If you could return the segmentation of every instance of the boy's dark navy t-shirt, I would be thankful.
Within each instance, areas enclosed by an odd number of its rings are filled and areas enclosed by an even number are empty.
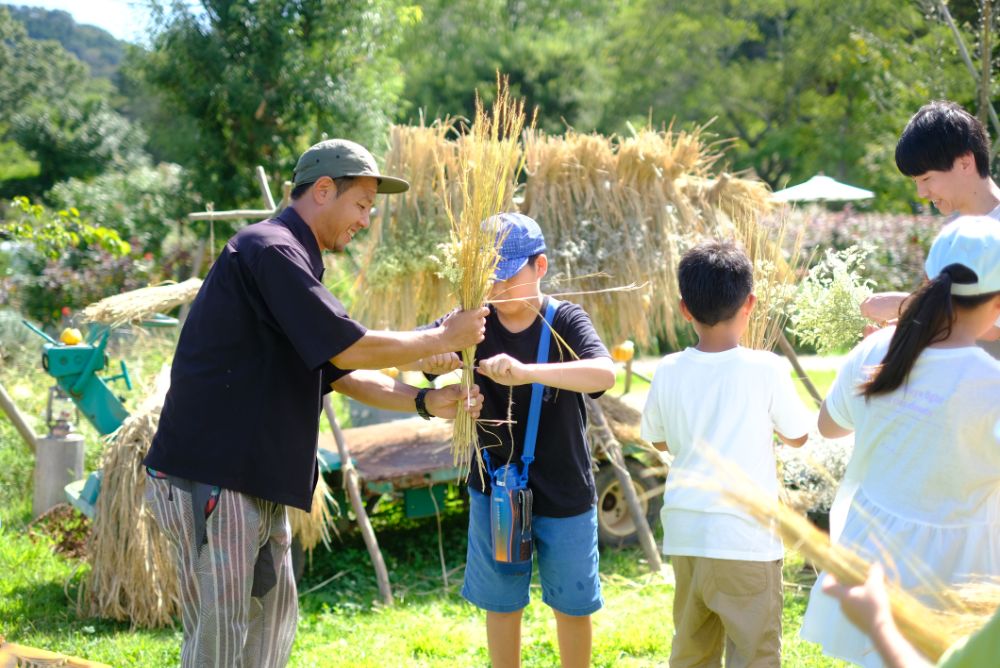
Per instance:
[[[529,468],[529,486],[533,491],[534,513],[541,516],[568,517],[586,512],[597,502],[590,450],[586,436],[587,415],[583,396],[576,392],[544,387],[534,459]],[[531,396],[531,384],[512,387],[496,383],[477,372],[474,379],[485,397],[480,419],[507,419],[509,401],[513,391],[512,417],[516,424],[496,426],[479,425],[478,434],[481,447],[485,447],[495,468],[511,459],[520,465]],[[525,363],[535,363],[544,319],[540,316],[524,331],[513,333],[504,328],[491,305],[484,339],[476,348],[476,362],[503,353]],[[580,359],[586,359],[610,356],[582,306],[562,301],[553,317],[553,329]],[[467,482],[470,487],[488,495],[491,489],[487,473],[481,475],[474,460]],[[575,359],[555,335],[550,338],[549,362],[571,361]],[[596,392],[591,397],[598,398],[604,392]]]
[[[274,218],[246,227],[229,240],[207,276],[182,329],[171,371],[171,381],[157,432],[144,464],[164,473],[309,510],[317,474],[316,454],[321,398],[331,382],[346,374],[328,361],[362,337],[367,330],[349,317],[341,304],[322,283],[323,265],[320,250],[312,231],[291,207]]]

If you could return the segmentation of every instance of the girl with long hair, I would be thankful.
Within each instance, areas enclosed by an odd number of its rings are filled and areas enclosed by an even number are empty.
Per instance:
[[[1000,364],[975,344],[1000,316],[1000,223],[987,217],[962,217],[945,227],[934,242],[925,265],[928,281],[911,297],[897,325],[872,334],[851,352],[821,408],[818,427],[823,437],[836,438],[855,432],[855,448],[831,512],[831,537],[871,560],[881,561],[899,584],[932,605],[941,588],[980,576],[1000,576],[1000,445],[997,434],[1000,417]],[[869,639],[845,618],[837,601],[821,592],[823,575],[813,589],[801,632],[803,638],[822,644],[825,653],[866,666],[883,666]]]

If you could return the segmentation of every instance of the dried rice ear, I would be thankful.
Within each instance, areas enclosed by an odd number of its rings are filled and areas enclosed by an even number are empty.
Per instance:
[[[115,327],[126,324],[138,323],[158,313],[168,311],[177,306],[191,302],[201,288],[202,280],[196,277],[180,283],[170,283],[138,289],[109,297],[88,306],[82,312],[83,318],[87,321]]]
[[[455,292],[461,307],[467,310],[481,307],[487,300],[498,262],[499,222],[494,214],[511,209],[512,198],[523,163],[520,140],[525,123],[524,102],[511,97],[507,80],[498,75],[497,94],[491,108],[486,110],[477,95],[476,114],[472,126],[458,141],[457,174],[447,175],[457,181],[461,208],[456,212],[448,199],[449,191],[442,192],[451,226],[451,253],[456,261]],[[477,465],[482,468],[483,464],[478,447],[475,421],[460,404],[454,424],[452,451],[455,466],[461,471],[469,471],[475,453]],[[472,391],[475,346],[462,350],[463,366],[461,385]]]

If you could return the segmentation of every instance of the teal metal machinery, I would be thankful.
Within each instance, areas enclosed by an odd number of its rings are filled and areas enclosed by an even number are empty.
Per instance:
[[[97,375],[109,365],[106,349],[111,330],[104,326],[94,326],[89,329],[86,341],[75,345],[68,345],[59,342],[31,323],[24,321],[25,325],[46,340],[42,352],[42,366],[56,381],[58,385],[72,400],[80,411],[102,435],[110,434],[120,427],[129,414],[122,402],[107,384],[111,382],[123,381],[128,390],[133,389],[125,362],[120,360],[120,374],[103,377]]]

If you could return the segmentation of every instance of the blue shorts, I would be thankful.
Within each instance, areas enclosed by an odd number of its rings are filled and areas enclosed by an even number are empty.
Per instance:
[[[598,570],[599,562],[596,508],[576,516],[561,518],[534,516],[532,520],[534,543],[534,558],[537,562],[544,602],[558,612],[572,616],[588,616],[603,606]],[[469,489],[470,507],[467,559],[462,596],[478,607],[495,612],[513,612],[523,609],[529,603],[530,571],[523,573],[500,572],[493,557],[490,524],[490,498],[473,489]]]

